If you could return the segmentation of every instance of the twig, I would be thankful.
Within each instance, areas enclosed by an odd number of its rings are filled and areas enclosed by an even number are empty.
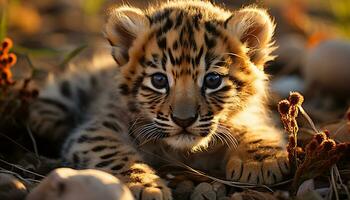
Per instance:
[[[306,120],[307,120],[311,127],[315,132],[315,133],[319,133],[319,132],[316,127],[313,121],[303,108],[301,105],[297,107],[299,108],[299,110],[302,114]]]
[[[335,166],[334,164],[331,168],[330,175],[331,173],[331,184],[333,188],[336,200],[339,200],[339,194],[338,194],[336,181],[334,175],[334,166]]]
[[[337,165],[335,165],[337,164],[333,165],[332,169],[336,174],[338,180],[341,187],[343,187],[344,190],[348,197],[348,199],[350,199],[350,195],[349,191],[347,187],[343,182],[339,171]]]
[[[24,178],[18,174],[14,172],[10,171],[0,167],[0,173],[5,173],[10,174],[15,176],[21,180],[27,183],[30,182],[40,183],[40,181],[38,180],[28,178]]]
[[[20,147],[22,149],[28,152],[32,152],[30,150],[25,147],[14,140],[5,134],[4,134],[0,132],[0,136],[4,137]]]
[[[36,156],[38,159],[39,165],[41,161],[40,162],[39,155],[37,147],[37,144],[35,139],[28,124],[26,124],[26,128],[28,132],[29,137],[30,136],[33,146],[34,152]]]
[[[14,164],[8,162],[2,159],[0,159],[0,161],[8,165],[16,168],[28,173],[38,176],[42,178],[46,177],[44,176],[39,174],[26,169],[24,169],[24,168]]]

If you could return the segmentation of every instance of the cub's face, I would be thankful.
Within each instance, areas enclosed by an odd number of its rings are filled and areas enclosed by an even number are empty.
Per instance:
[[[128,103],[130,112],[135,113],[135,121],[132,126],[131,133],[140,140],[160,139],[175,148],[196,150],[208,146],[213,139],[226,140],[229,144],[234,145],[234,139],[229,130],[231,125],[230,121],[237,113],[244,112],[251,98],[255,98],[261,92],[264,76],[262,69],[263,64],[270,59],[271,44],[270,40],[273,32],[273,24],[265,11],[253,8],[242,9],[234,14],[214,6],[207,2],[191,1],[187,2],[177,1],[162,6],[154,11],[150,10],[146,13],[138,9],[125,7],[112,10],[106,28],[106,36],[114,47],[113,56],[120,65],[120,75],[118,82],[121,95],[125,96]]]

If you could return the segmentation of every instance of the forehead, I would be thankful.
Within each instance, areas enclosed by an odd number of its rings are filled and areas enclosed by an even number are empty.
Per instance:
[[[200,59],[204,58],[210,60],[215,58],[224,57],[225,53],[230,51],[229,47],[227,43],[228,38],[224,30],[224,21],[214,20],[212,19],[208,20],[208,13],[202,13],[205,12],[197,9],[188,10],[178,9],[165,9],[149,17],[152,24],[151,25],[148,37],[145,41],[144,48],[145,57],[146,61],[164,62],[165,58],[169,60],[173,66],[191,66],[194,68],[200,64]]]

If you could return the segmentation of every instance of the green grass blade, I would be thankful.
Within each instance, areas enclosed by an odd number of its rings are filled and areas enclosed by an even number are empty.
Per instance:
[[[18,45],[15,45],[13,49],[13,51],[17,54],[29,55],[33,57],[45,57],[56,56],[63,52],[60,51],[52,48],[39,48],[33,49]]]
[[[87,45],[82,45],[76,48],[65,56],[64,60],[59,64],[59,67],[62,69],[75,57],[82,51],[86,48],[87,48]]]
[[[1,12],[0,27],[0,41],[4,41],[2,40],[6,37],[7,31],[7,15],[6,6],[4,6],[0,11]]]

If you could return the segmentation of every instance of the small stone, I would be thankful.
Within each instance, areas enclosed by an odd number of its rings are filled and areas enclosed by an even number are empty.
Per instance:
[[[305,181],[299,186],[297,193],[297,197],[301,197],[303,196],[310,191],[314,190],[315,188],[314,180],[313,179],[309,179]]]
[[[58,199],[63,200],[74,199],[97,200],[103,199],[104,200],[113,200],[117,199],[130,200],[134,199],[130,190],[116,177],[103,171],[94,169],[80,170],[76,170],[68,168],[57,168],[41,181],[39,185],[32,190],[26,198],[26,200],[51,200]]]
[[[231,196],[231,200],[243,200],[243,197],[241,193],[235,193]]]
[[[226,196],[225,197],[221,197],[217,199],[219,200],[231,200],[231,198]]]
[[[223,184],[218,182],[214,182],[212,185],[213,189],[216,193],[216,198],[219,199],[222,197],[225,197],[227,194],[226,186]]]
[[[173,193],[174,199],[182,199],[184,200],[189,199],[189,198],[191,194],[194,189],[194,183],[192,181],[186,180],[177,184],[176,188]]]
[[[28,192],[26,186],[19,180],[14,176],[9,174],[4,173],[0,173],[0,199],[3,200],[20,200],[24,199]]]
[[[269,200],[276,200],[278,199],[271,194],[267,192],[261,192],[253,190],[244,190],[246,191],[234,193],[231,197],[231,200],[243,200],[247,199],[262,200],[268,199]]]
[[[216,192],[214,190],[212,185],[208,183],[204,182],[197,185],[197,186],[194,190],[191,196],[191,200],[216,200]]]

